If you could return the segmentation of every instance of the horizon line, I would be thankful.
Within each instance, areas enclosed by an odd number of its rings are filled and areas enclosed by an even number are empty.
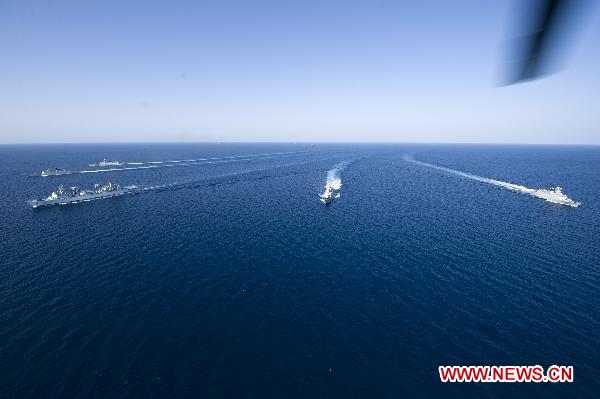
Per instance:
[[[600,146],[600,143],[542,143],[520,142],[430,142],[404,141],[291,141],[293,140],[285,141],[270,140],[260,141],[249,141],[225,140],[223,141],[117,141],[113,142],[109,141],[100,141],[80,142],[76,141],[54,142],[14,142],[0,143],[0,146],[4,146],[21,145],[25,146],[30,145],[34,146],[37,145],[129,145],[160,144],[212,144],[216,145],[225,144],[314,144],[370,144],[393,145],[482,145],[498,146],[500,145],[515,146],[581,146],[588,147]]]

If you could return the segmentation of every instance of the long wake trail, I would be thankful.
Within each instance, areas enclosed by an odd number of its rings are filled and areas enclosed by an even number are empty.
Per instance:
[[[139,193],[146,193],[154,191],[161,191],[167,189],[180,188],[188,186],[192,186],[202,182],[221,179],[229,177],[251,174],[253,173],[267,171],[276,168],[284,168],[292,166],[303,165],[312,162],[309,160],[307,161],[298,161],[290,162],[279,165],[263,167],[257,167],[229,173],[227,173],[215,176],[208,176],[197,179],[189,179],[184,181],[174,182],[139,188]]]
[[[127,162],[126,165],[135,165],[137,166],[132,166],[98,169],[82,170],[74,173],[86,174],[89,173],[103,173],[119,171],[154,169],[187,166],[195,166],[211,164],[227,163],[247,161],[285,158],[310,151],[300,151],[298,152],[283,152],[251,155],[235,156],[216,158],[201,158],[193,160],[150,161],[144,162]]]
[[[558,186],[551,190],[545,189],[534,189],[519,185],[494,179],[484,177],[461,171],[420,161],[413,158],[412,156],[404,155],[403,160],[426,167],[442,171],[462,177],[484,183],[504,188],[513,191],[525,194],[554,203],[573,207],[577,207],[582,204],[569,198],[561,191],[562,189]]]
[[[255,154],[235,156],[221,157],[213,157],[193,159],[177,160],[155,161],[130,162],[126,162],[127,165],[136,165],[159,164],[182,163],[196,162],[216,160],[220,160],[240,158],[246,158],[263,156],[274,155],[296,154],[298,153],[307,152],[309,151],[299,151],[293,152],[289,151],[287,152],[266,153],[260,154]]]

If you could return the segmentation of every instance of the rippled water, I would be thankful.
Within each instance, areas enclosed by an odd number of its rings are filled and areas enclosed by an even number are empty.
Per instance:
[[[600,147],[423,146],[397,145],[188,144],[184,145],[110,145],[0,146],[0,214],[2,218],[0,257],[0,397],[240,397],[244,398],[489,397],[597,397],[600,393],[600,173]],[[436,367],[447,364],[574,365],[574,384],[440,384]],[[58,184],[87,186],[108,181],[147,189],[140,194],[73,205],[31,210],[25,201],[49,194]],[[568,196],[583,203],[580,208],[569,208],[403,160],[404,153],[428,163],[529,187],[563,187]],[[104,158],[140,163],[217,158],[187,166],[113,171],[44,178],[28,178],[24,175],[53,166],[82,171]],[[342,196],[326,207],[318,200],[329,171],[344,161]]]

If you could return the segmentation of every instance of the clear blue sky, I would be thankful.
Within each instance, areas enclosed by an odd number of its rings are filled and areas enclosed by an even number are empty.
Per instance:
[[[143,1],[54,1],[2,0],[0,4],[0,143],[31,142],[202,141],[339,141],[600,143],[600,18],[596,11],[587,22],[563,72],[531,83],[498,88],[502,43],[510,37],[510,18],[515,5],[512,1],[295,0]]]

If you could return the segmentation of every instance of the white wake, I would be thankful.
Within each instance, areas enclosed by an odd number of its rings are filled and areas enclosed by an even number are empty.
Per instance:
[[[276,155],[295,154],[309,151],[289,151],[287,152],[279,152],[271,153],[255,154],[234,156],[220,157],[212,157],[193,159],[176,160],[154,161],[127,162],[125,164],[132,165],[158,164],[183,163],[188,163],[205,161],[220,160],[242,158],[262,157],[263,156]]]
[[[188,166],[195,166],[213,164],[227,163],[260,160],[287,158],[307,151],[299,151],[297,152],[282,152],[266,154],[259,154],[239,156],[235,156],[216,158],[206,158],[183,160],[159,161],[137,162],[127,162],[126,165],[136,165],[134,166],[115,167],[100,169],[82,170],[74,173],[79,173],[83,174],[92,173],[103,173],[119,171],[153,169]]]
[[[566,196],[558,186],[553,189],[534,189],[519,185],[494,179],[479,176],[461,171],[416,160],[410,156],[406,155],[402,158],[406,161],[430,168],[446,172],[473,180],[497,186],[518,192],[530,195],[537,198],[540,198],[553,203],[575,207],[577,207],[582,204],[573,200]]]
[[[330,202],[334,198],[340,198],[340,191],[342,186],[341,173],[352,161],[344,161],[335,165],[332,169],[328,171],[326,176],[326,180],[323,193],[319,196],[321,201],[326,204]]]

